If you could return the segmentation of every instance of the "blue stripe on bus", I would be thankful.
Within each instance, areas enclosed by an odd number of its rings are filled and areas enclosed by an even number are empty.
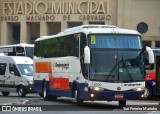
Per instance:
[[[137,100],[142,99],[141,95],[145,93],[144,92],[128,91],[110,91],[106,90],[102,91],[96,91],[90,90],[86,92],[85,90],[84,92],[84,87],[86,87],[86,84],[84,83],[79,83],[78,86],[79,95],[77,96],[80,96],[80,99],[87,100],[106,100],[111,101],[116,100],[114,101],[123,100]],[[61,96],[72,97],[72,86],[70,90],[62,90],[50,89],[49,85],[49,81],[47,81],[47,90],[48,94],[52,94],[54,95]],[[34,90],[39,93],[42,93],[42,81],[39,81],[35,80],[34,83]],[[124,98],[115,98],[115,94],[123,94]],[[89,97],[91,96],[89,95],[94,94],[94,98]],[[72,85],[72,83],[69,84]]]
[[[147,80],[146,83],[147,84],[152,88],[153,95],[155,95],[157,91],[156,88],[156,81],[154,80]]]

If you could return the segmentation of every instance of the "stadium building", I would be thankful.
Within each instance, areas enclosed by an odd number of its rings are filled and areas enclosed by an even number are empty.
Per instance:
[[[41,36],[45,35],[51,35],[56,34],[68,28],[80,25],[87,24],[109,24],[124,28],[133,29],[139,31],[142,35],[142,39],[145,45],[153,47],[160,47],[160,0],[0,0],[0,44],[2,45],[20,43],[34,43],[35,39]]]

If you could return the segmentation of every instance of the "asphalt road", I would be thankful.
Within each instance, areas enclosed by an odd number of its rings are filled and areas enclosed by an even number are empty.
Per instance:
[[[160,99],[149,100],[133,101],[127,101],[127,106],[125,107],[118,107],[118,102],[114,101],[113,102],[99,101],[92,102],[90,101],[84,102],[84,106],[76,106],[76,104],[75,100],[70,98],[64,97],[59,98],[55,101],[45,101],[37,94],[27,94],[27,96],[23,98],[19,97],[18,97],[17,93],[12,93],[7,97],[2,96],[1,92],[0,95],[0,105],[3,106],[10,106],[21,107],[20,111],[22,111],[21,109],[28,107],[37,107],[41,108],[39,111],[41,110],[46,113],[45,111],[47,111],[47,114],[51,113],[50,112],[50,111],[56,113],[54,112],[58,112],[56,114],[60,113],[61,112],[65,112],[65,114],[69,113],[67,112],[75,112],[76,110],[76,114],[78,114],[81,112],[89,114],[90,113],[94,114],[95,112],[101,113],[105,112],[105,114],[112,114],[119,113],[117,114],[129,113],[133,114],[131,113],[152,114],[160,114]],[[0,114],[6,113],[4,112],[0,112]],[[30,113],[32,114],[36,113],[34,112]],[[17,112],[15,109],[16,113],[17,114]],[[25,114],[24,111],[23,114]],[[32,111],[34,110],[29,110]]]

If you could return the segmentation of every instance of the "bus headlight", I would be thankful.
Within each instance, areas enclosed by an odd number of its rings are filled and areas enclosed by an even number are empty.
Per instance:
[[[102,87],[92,86],[89,88],[95,91],[103,91],[104,89]]]
[[[143,91],[144,89],[144,87],[137,87],[139,88],[135,88],[132,90],[137,91]]]

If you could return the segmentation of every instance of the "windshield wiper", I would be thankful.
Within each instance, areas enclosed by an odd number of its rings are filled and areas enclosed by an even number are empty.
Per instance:
[[[123,67],[126,71],[128,73],[129,77],[131,80],[132,82],[133,80],[133,78],[127,67]]]
[[[105,75],[108,77],[104,80],[107,81],[112,77],[114,76],[112,75]]]

